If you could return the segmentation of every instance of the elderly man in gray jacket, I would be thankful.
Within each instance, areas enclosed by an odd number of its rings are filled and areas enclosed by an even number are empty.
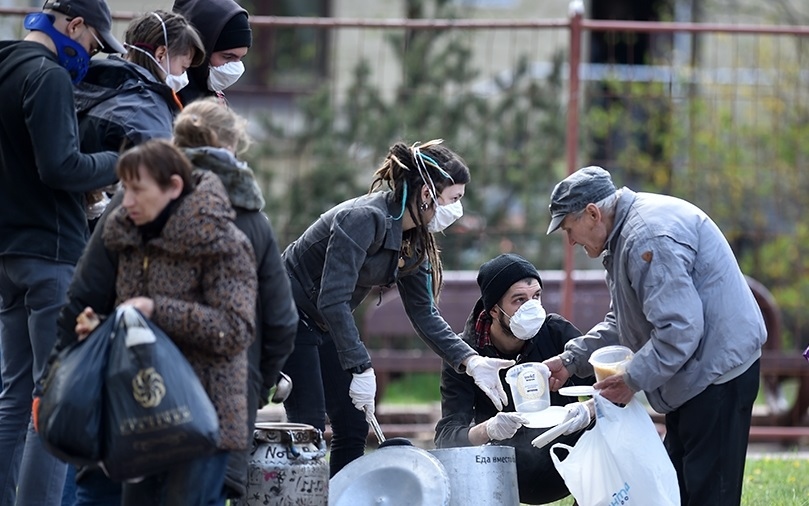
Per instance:
[[[766,334],[763,318],[731,249],[721,231],[705,213],[687,201],[664,195],[637,193],[625,187],[616,190],[609,173],[600,167],[584,167],[562,181],[553,190],[550,207],[552,218],[547,234],[560,228],[565,231],[571,244],[580,244],[591,259],[601,255],[611,296],[611,312],[585,335],[568,342],[563,353],[544,362],[552,370],[551,390],[563,385],[570,375],[586,376],[594,373],[587,359],[597,348],[621,343],[636,353],[626,371],[593,385],[607,398],[616,403],[626,403],[641,389],[655,410],[666,415],[666,447],[679,476],[682,505],[739,505],[752,408],[759,386],[759,359]]]

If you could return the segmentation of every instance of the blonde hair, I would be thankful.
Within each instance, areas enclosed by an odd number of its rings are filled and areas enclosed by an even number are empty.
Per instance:
[[[209,97],[189,103],[176,118],[174,124],[174,143],[181,148],[191,148],[208,146],[231,149],[237,154],[243,153],[249,147],[251,140],[247,133],[247,120],[234,112],[217,97]]]

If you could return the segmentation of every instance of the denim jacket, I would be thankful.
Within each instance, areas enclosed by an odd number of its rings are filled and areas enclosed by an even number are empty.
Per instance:
[[[766,339],[766,330],[761,312],[730,247],[721,231],[704,212],[686,201],[665,195],[638,193],[623,187],[603,259],[611,296],[611,309],[604,320],[585,335],[568,343],[565,351],[575,360],[568,368],[580,377],[592,374],[593,370],[586,358],[596,349],[611,344],[625,345],[634,351],[635,355],[625,374],[625,380],[632,389],[644,391],[652,407],[661,414],[671,412],[715,383],[720,383],[744,372],[760,355],[761,348]]]
[[[430,348],[460,372],[462,360],[476,353],[450,327],[438,312],[433,299],[429,270],[426,262],[414,271],[400,276],[400,251],[402,244],[402,220],[393,218],[401,214],[401,204],[393,202],[393,192],[382,191],[352,199],[336,206],[325,213],[283,252],[283,262],[289,274],[294,297],[299,310],[307,317],[328,330],[335,343],[343,370],[370,362],[370,357],[361,339],[352,313],[374,287],[390,286],[396,284],[407,315],[417,334]],[[415,259],[405,258],[404,269],[414,263]]]

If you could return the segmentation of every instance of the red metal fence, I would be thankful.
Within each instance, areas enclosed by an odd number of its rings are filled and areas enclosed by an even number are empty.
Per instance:
[[[501,251],[518,251],[544,269],[600,268],[598,264],[564,244],[563,235],[545,237],[548,195],[554,183],[580,166],[597,163],[613,171],[617,183],[637,189],[666,192],[691,200],[709,213],[727,234],[746,273],[765,283],[785,311],[784,331],[794,345],[806,345],[803,302],[809,295],[808,229],[801,218],[809,211],[806,130],[809,123],[809,91],[804,54],[809,27],[603,21],[588,19],[575,10],[569,18],[528,20],[294,18],[253,16],[256,42],[247,60],[265,61],[228,94],[233,104],[266,128],[252,161],[265,183],[270,212],[283,246],[294,238],[315,214],[366,185],[389,143],[400,138],[412,141],[442,136],[473,167],[473,182],[465,197],[466,217],[442,238],[446,269],[471,269]],[[569,275],[562,287],[561,313],[572,314],[573,285]],[[133,13],[117,12],[117,34]],[[19,17],[29,9],[5,9],[0,15]],[[294,53],[295,61],[284,60],[285,52]]]

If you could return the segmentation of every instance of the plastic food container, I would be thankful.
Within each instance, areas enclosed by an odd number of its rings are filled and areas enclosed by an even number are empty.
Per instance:
[[[593,367],[597,381],[601,381],[608,377],[618,374],[622,374],[635,354],[628,347],[617,345],[611,345],[599,349],[592,353],[589,362]]]
[[[506,380],[510,387],[516,410],[521,413],[537,412],[546,409],[550,404],[550,397],[547,378],[544,372],[547,368],[539,362],[526,362],[510,368],[506,374]]]

